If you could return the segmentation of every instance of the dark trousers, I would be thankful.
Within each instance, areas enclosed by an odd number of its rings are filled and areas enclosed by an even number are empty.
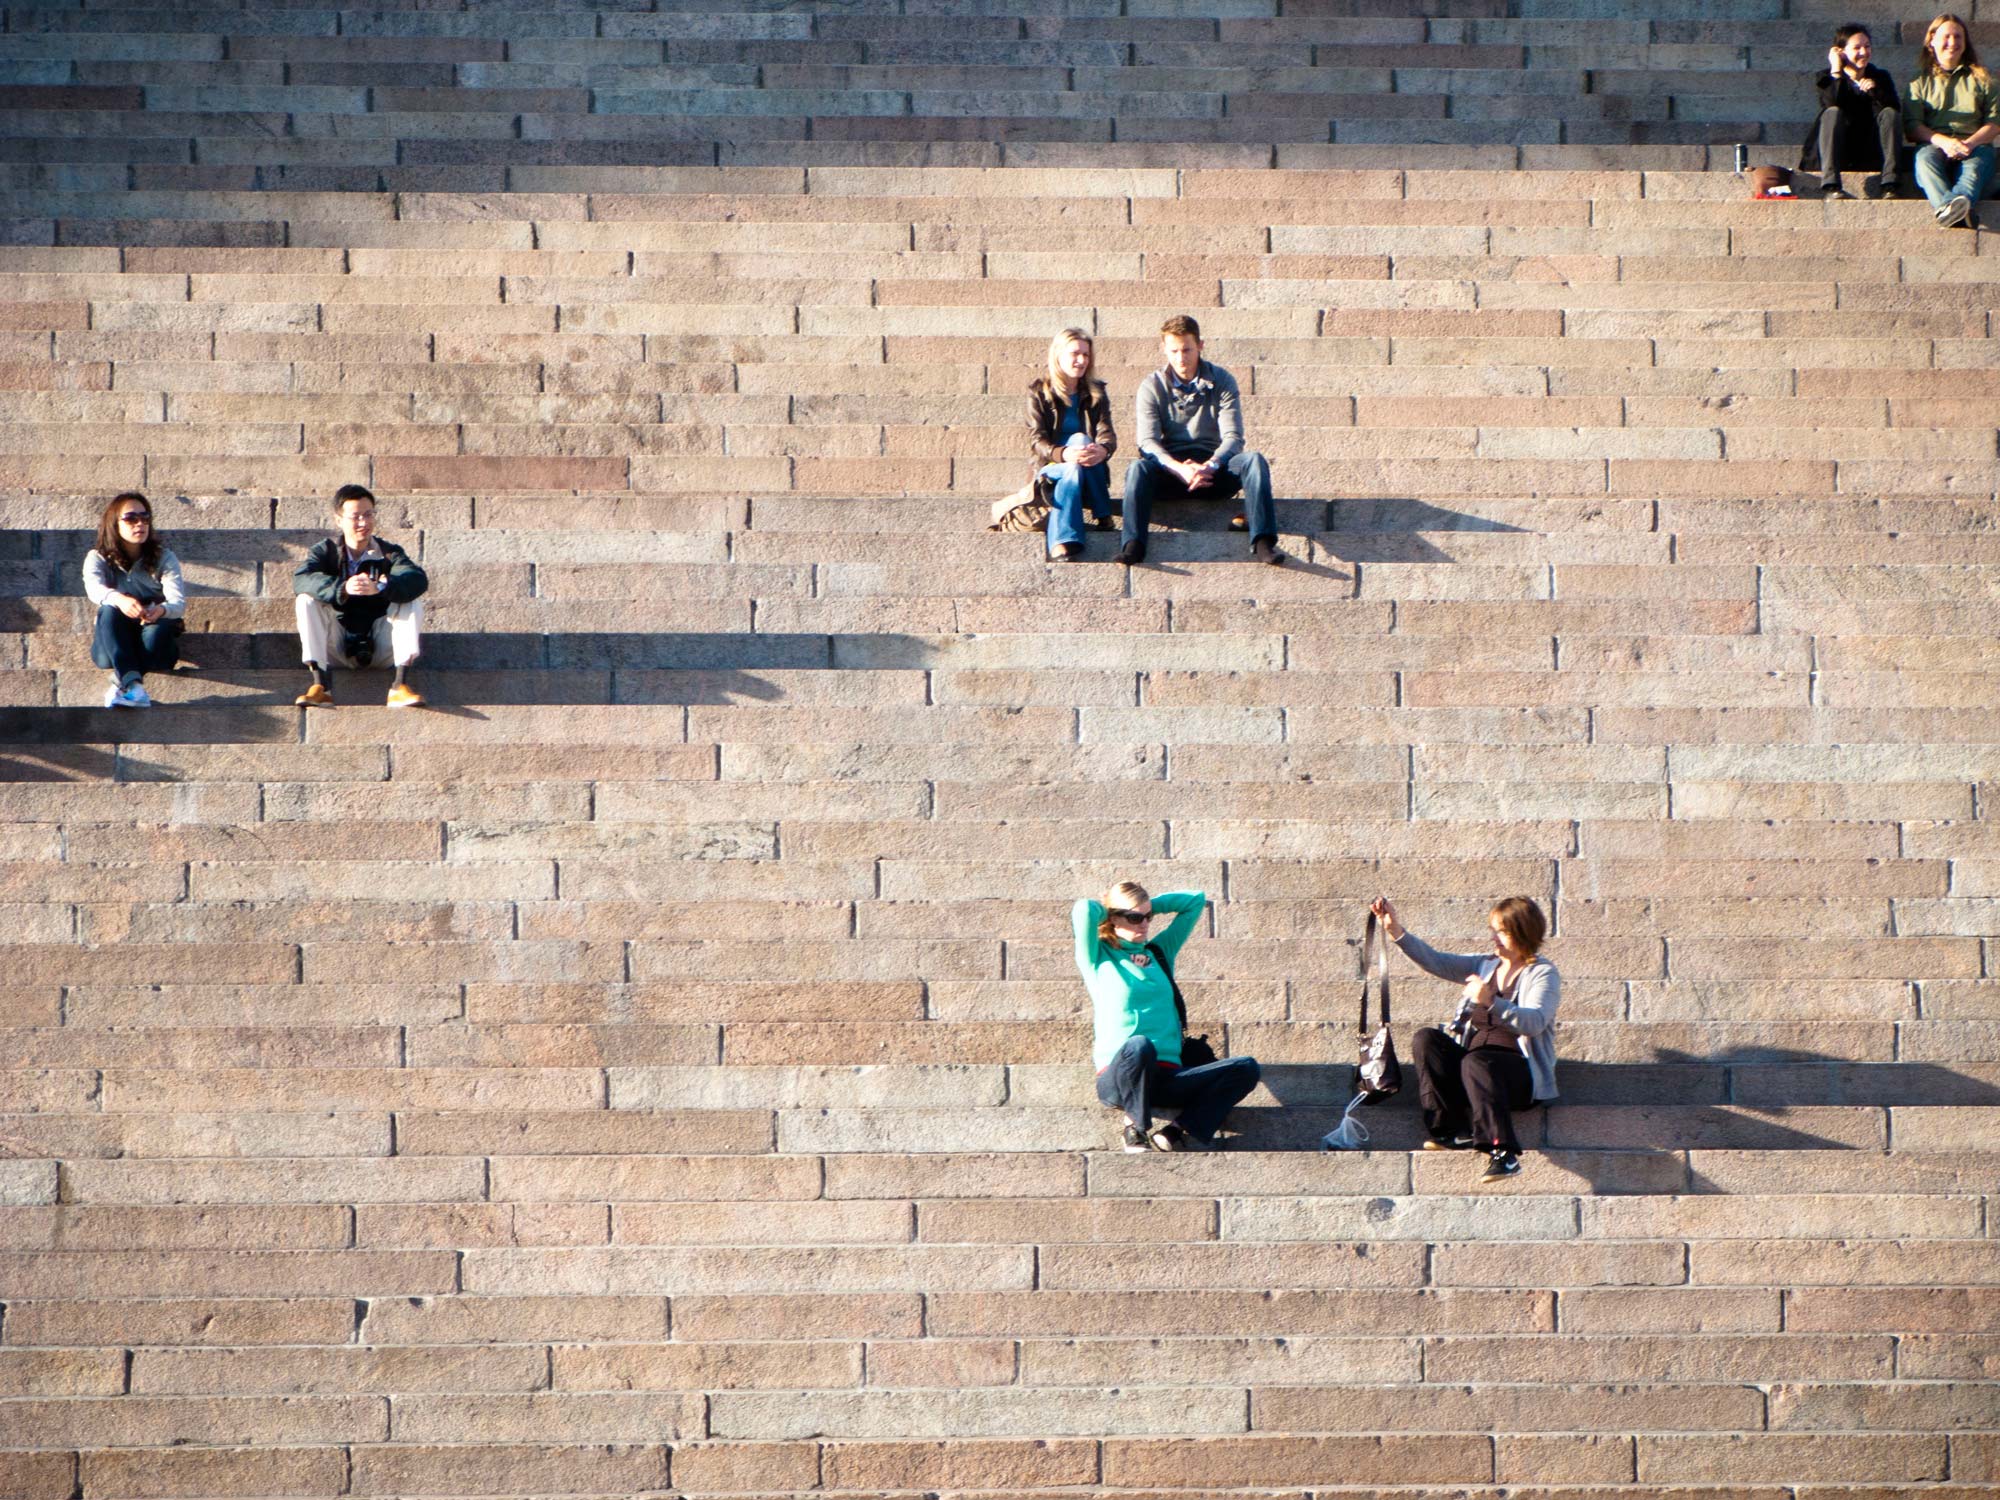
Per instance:
[[[1123,542],[1143,540],[1149,528],[1151,507],[1156,499],[1227,499],[1241,492],[1252,543],[1263,538],[1276,539],[1277,531],[1268,464],[1261,453],[1245,449],[1224,463],[1207,486],[1191,492],[1180,478],[1150,454],[1144,454],[1127,467],[1123,503]]]
[[[1836,185],[1841,170],[1857,160],[1860,154],[1854,137],[1861,126],[1838,107],[1827,107],[1821,113],[1818,123],[1818,150],[1823,185]],[[1901,113],[1895,109],[1874,110],[1874,125],[1878,138],[1882,177],[1893,181],[1897,175],[1898,152],[1902,137]]]
[[[1517,1111],[1533,1107],[1533,1077],[1527,1061],[1514,1047],[1485,1046],[1468,1051],[1438,1027],[1420,1029],[1413,1038],[1413,1054],[1419,1077],[1419,1097],[1428,1131],[1435,1140],[1469,1134],[1478,1149],[1520,1152],[1511,1117]]]
[[[166,619],[144,626],[123,614],[116,606],[106,604],[98,610],[91,655],[95,665],[118,673],[121,683],[149,672],[170,672],[178,659],[178,642],[183,630],[182,620]]]
[[[1178,1109],[1178,1122],[1189,1135],[1205,1144],[1211,1140],[1227,1113],[1256,1087],[1262,1071],[1253,1057],[1232,1057],[1198,1067],[1181,1069],[1159,1066],[1154,1043],[1137,1035],[1125,1042],[1095,1081],[1101,1102],[1122,1109],[1144,1129],[1150,1129],[1156,1105]]]

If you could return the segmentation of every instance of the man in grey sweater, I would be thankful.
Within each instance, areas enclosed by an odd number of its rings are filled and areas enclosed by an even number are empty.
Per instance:
[[[1261,453],[1246,449],[1239,388],[1227,370],[1203,360],[1200,329],[1194,318],[1176,314],[1161,326],[1164,365],[1139,385],[1136,406],[1140,455],[1126,470],[1123,505],[1123,546],[1118,560],[1129,567],[1144,561],[1151,506],[1155,498],[1227,498],[1241,493],[1254,557],[1268,564],[1282,564],[1285,555],[1279,550],[1268,463]]]

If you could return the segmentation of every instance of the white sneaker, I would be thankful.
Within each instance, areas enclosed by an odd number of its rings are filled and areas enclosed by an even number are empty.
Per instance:
[[[1962,195],[1952,196],[1943,209],[1938,212],[1938,222],[1946,227],[1954,227],[1965,222],[1971,215],[1973,206],[1969,198]]]
[[[152,703],[142,684],[135,682],[117,691],[113,696],[112,705],[119,708],[140,709],[150,708]]]
[[[120,706],[123,694],[121,686],[115,682],[106,689],[103,706],[108,709]]]

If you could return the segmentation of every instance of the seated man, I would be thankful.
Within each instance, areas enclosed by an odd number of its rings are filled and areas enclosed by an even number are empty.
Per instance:
[[[336,665],[362,669],[393,657],[395,676],[386,701],[390,708],[421,706],[424,699],[406,683],[406,669],[419,655],[426,573],[401,548],[375,536],[376,502],[370,490],[351,483],[338,489],[333,501],[341,532],[316,546],[294,572],[295,606],[304,662],[313,676],[309,687],[294,701],[304,707],[333,706],[332,670]]]
[[[1118,560],[1129,567],[1144,561],[1151,506],[1156,496],[1224,499],[1242,493],[1245,510],[1231,525],[1248,524],[1254,557],[1267,564],[1282,564],[1285,555],[1279,550],[1268,465],[1262,454],[1245,449],[1239,386],[1227,371],[1202,359],[1203,342],[1196,319],[1178,314],[1162,324],[1163,367],[1140,384],[1135,405],[1140,456],[1127,468],[1123,504],[1123,546]]]

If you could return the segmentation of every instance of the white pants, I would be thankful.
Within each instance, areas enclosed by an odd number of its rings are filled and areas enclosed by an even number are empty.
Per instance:
[[[355,664],[345,653],[341,628],[334,608],[310,594],[295,595],[295,609],[304,662],[330,667],[354,668]],[[400,668],[419,658],[423,603],[420,599],[390,605],[387,615],[376,621],[373,628],[374,653],[370,666],[387,666],[390,660]]]

